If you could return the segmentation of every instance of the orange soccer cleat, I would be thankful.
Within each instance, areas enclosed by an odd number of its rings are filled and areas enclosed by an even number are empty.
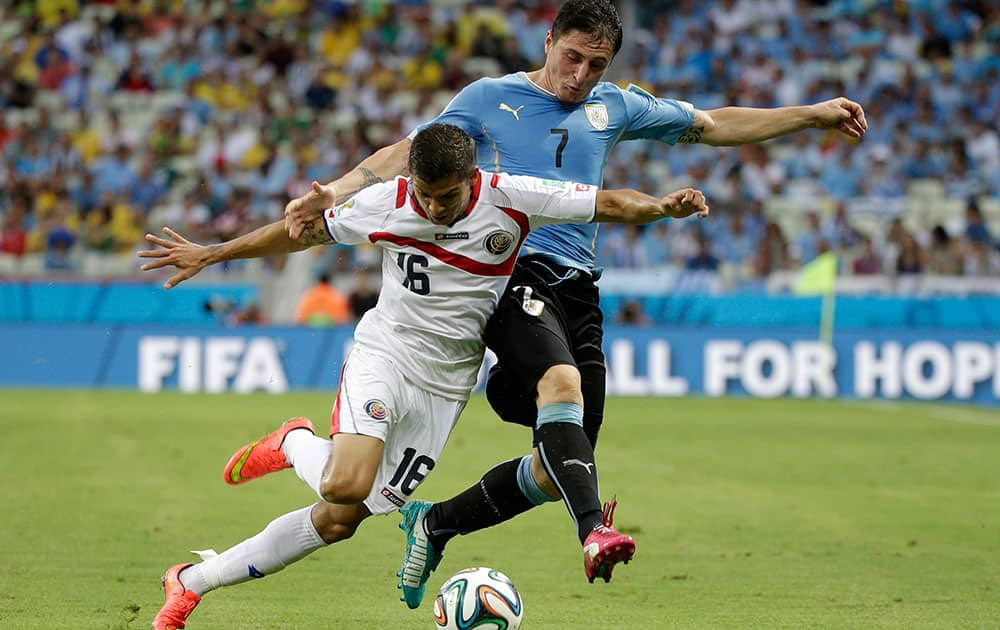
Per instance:
[[[306,429],[315,435],[315,428],[309,419],[304,417],[297,417],[285,422],[276,430],[265,436],[242,447],[231,457],[224,470],[224,480],[231,485],[238,485],[267,474],[291,467],[285,457],[282,447],[283,441],[289,432],[296,429]]]
[[[179,577],[180,572],[191,565],[191,563],[183,563],[169,567],[162,578],[162,585],[165,595],[165,600],[164,604],[153,620],[152,625],[153,630],[176,630],[184,628],[187,618],[200,601],[200,596],[193,592],[186,589],[181,583]]]

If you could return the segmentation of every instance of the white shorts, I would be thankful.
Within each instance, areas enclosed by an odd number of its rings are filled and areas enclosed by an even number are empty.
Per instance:
[[[360,434],[377,438],[384,442],[383,455],[370,493],[364,503],[373,515],[390,513],[403,506],[434,467],[466,403],[442,397],[421,389],[408,381],[395,365],[384,357],[355,346],[345,363],[331,421],[331,436],[340,433]]]

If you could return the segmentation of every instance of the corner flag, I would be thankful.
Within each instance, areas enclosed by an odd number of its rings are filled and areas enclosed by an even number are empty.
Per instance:
[[[801,269],[799,277],[794,287],[794,294],[799,295],[823,295],[834,292],[837,268],[837,256],[829,251],[820,255]]]
[[[803,267],[793,290],[796,295],[822,295],[822,307],[820,323],[820,341],[832,346],[835,306],[835,289],[837,269],[837,256],[830,251],[822,254],[808,264]]]

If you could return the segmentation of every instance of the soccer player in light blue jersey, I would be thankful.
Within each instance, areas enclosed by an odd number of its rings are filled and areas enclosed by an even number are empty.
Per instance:
[[[443,547],[454,536],[496,525],[543,502],[562,499],[573,518],[583,550],[587,579],[610,578],[613,565],[631,559],[636,542],[612,528],[613,504],[601,508],[593,450],[603,418],[605,370],[594,251],[597,225],[551,225],[528,236],[510,282],[487,329],[486,342],[499,358],[487,385],[487,397],[502,419],[533,427],[533,453],[495,466],[466,491],[442,503],[412,502],[402,509],[408,542],[401,575],[404,599],[413,608],[420,604],[427,578],[440,560]],[[836,129],[849,138],[860,138],[868,128],[861,105],[842,97],[812,105],[770,109],[730,107],[704,111],[684,102],[656,97],[634,87],[623,89],[600,80],[620,48],[623,34],[619,15],[610,0],[566,0],[545,39],[545,64],[538,70],[478,80],[460,91],[436,121],[459,126],[476,139],[479,167],[485,171],[506,172],[601,185],[608,154],[618,142],[638,139],[726,146],[754,143],[808,128]],[[356,190],[404,172],[409,138],[374,153],[346,175],[324,187],[314,182],[312,191],[285,206],[286,225],[292,238],[316,220],[324,209],[351,196]]]

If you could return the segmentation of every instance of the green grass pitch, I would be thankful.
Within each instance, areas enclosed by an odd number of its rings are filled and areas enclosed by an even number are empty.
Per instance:
[[[526,602],[525,628],[979,628],[1000,626],[1000,412],[969,407],[779,400],[612,399],[598,453],[604,498],[619,497],[616,525],[638,539],[635,562],[617,569],[612,583],[587,584],[571,522],[562,504],[549,504],[497,528],[454,540],[432,580],[424,606],[412,612],[399,602],[395,576],[404,543],[396,515],[369,520],[353,539],[322,550],[274,576],[208,594],[190,619],[188,628],[321,628],[428,629],[433,627],[430,599],[446,577],[465,566],[492,565],[513,578]],[[311,494],[290,470],[235,488],[222,483],[222,469],[233,449],[295,415],[309,415],[325,428],[333,396],[325,394],[183,396],[113,392],[0,391],[0,482],[4,491],[0,524],[0,628],[146,628],[162,602],[159,577],[166,566],[195,558],[189,549],[223,549],[259,531],[273,517],[313,502]],[[494,462],[520,454],[530,441],[526,430],[497,422],[483,399],[475,398],[430,479],[417,492],[422,498],[443,499],[473,482]]]

